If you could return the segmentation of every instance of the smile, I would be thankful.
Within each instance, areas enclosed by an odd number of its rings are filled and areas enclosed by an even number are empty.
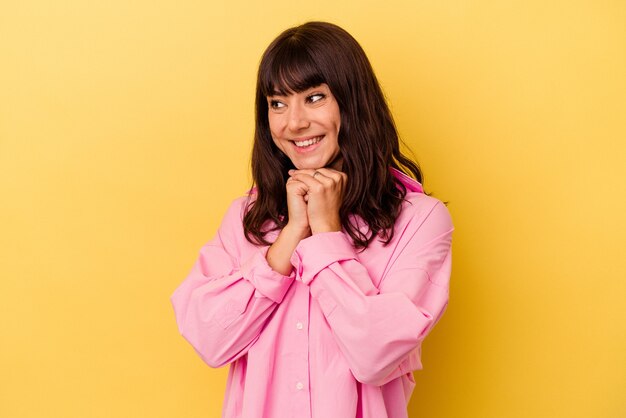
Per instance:
[[[319,142],[323,139],[323,135],[309,139],[301,141],[293,141],[293,142],[297,147],[302,148],[310,146]]]

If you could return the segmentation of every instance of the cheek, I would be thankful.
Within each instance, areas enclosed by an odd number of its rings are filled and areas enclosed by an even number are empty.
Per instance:
[[[278,135],[276,123],[276,122],[271,116],[268,118],[268,122],[270,133],[270,134],[275,145],[282,149],[281,144],[277,141]]]
[[[279,115],[274,115],[270,114],[268,117],[268,122],[270,131],[274,137],[278,136],[282,130],[281,125],[282,127],[281,119]]]
[[[330,120],[332,120],[334,126],[336,130],[338,133],[341,125],[341,115],[338,107],[335,107],[329,116]]]
[[[276,147],[284,153],[285,152],[284,145],[281,141],[276,140],[274,135],[272,133],[272,137],[273,143],[274,143]]]

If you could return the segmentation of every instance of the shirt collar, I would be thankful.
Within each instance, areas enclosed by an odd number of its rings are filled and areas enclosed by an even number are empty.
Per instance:
[[[410,177],[406,174],[396,168],[390,167],[391,172],[407,189],[409,191],[420,193],[424,193],[422,185],[416,180]]]

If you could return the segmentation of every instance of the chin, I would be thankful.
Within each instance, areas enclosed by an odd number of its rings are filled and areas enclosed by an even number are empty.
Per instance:
[[[299,163],[294,163],[294,166],[298,169],[316,169],[326,167],[326,164],[322,164],[314,162],[301,162]]]

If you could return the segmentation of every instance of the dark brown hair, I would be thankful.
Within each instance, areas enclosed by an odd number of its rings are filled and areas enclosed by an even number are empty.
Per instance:
[[[339,106],[341,118],[338,141],[343,162],[342,167],[348,178],[340,211],[341,222],[357,248],[365,249],[379,232],[385,244],[393,237],[395,224],[407,189],[389,170],[391,166],[422,181],[422,175],[418,165],[400,152],[398,133],[385,98],[366,54],[356,40],[342,28],[326,22],[309,22],[283,31],[264,52],[259,66],[256,91],[256,123],[251,165],[256,192],[254,200],[250,200],[244,215],[244,229],[247,240],[258,245],[270,245],[265,238],[268,231],[282,229],[288,222],[286,191],[285,185],[289,169],[295,168],[290,160],[273,142],[269,128],[267,96],[277,93],[284,94],[303,91],[326,82]],[[359,217],[369,226],[364,234],[352,214]]]

